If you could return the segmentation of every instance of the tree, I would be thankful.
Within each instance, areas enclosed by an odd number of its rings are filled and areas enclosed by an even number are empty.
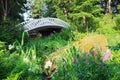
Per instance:
[[[46,3],[48,7],[48,10],[49,13],[54,13],[54,16],[61,19],[65,20],[69,20],[70,21],[76,26],[80,26],[79,29],[79,30],[82,29],[82,31],[86,31],[91,30],[96,28],[94,27],[99,25],[96,24],[96,19],[94,18],[100,16],[101,12],[100,14],[101,9],[98,3],[100,1],[96,0],[79,0],[81,1],[77,0],[63,0],[65,1],[61,0],[46,0]],[[50,11],[49,9],[53,9],[52,12],[49,12]],[[85,27],[87,28],[83,28],[83,26]],[[53,5],[51,6],[48,5]],[[50,3],[52,4],[49,4]],[[84,29],[86,30],[83,30]]]
[[[32,18],[40,18],[41,14],[41,6],[42,8],[41,4],[41,0],[34,0],[34,3],[31,7]]]
[[[80,26],[79,29],[79,30],[82,29],[80,30],[85,31],[89,32],[88,31],[96,29],[98,25],[97,18],[98,16],[99,18],[102,14],[103,16],[102,9],[104,9],[103,13],[104,12],[106,14],[111,13],[111,9],[113,14],[114,14],[118,12],[117,6],[120,2],[120,0],[38,0],[40,1],[36,0],[34,2],[34,6],[37,6],[32,8],[34,13],[31,14],[35,16],[39,15],[38,16],[37,18],[44,17],[54,17],[59,18],[63,20],[68,21],[68,20],[72,22],[75,26]],[[39,7],[43,5],[42,3],[43,1],[46,5],[47,9],[44,15],[43,14],[43,10],[42,12],[43,7]],[[39,5],[37,8],[38,3]],[[84,29],[86,30],[83,30]]]
[[[32,18],[40,18],[46,16],[44,15],[46,10],[46,9],[45,5],[44,0],[34,0],[33,4],[31,4],[31,12]]]
[[[1,19],[6,20],[8,18],[17,19],[21,18],[20,13],[23,13],[25,9],[25,5],[24,5],[26,2],[26,0],[0,0],[0,15],[1,13],[0,18],[3,18]]]
[[[114,14],[119,13],[118,8],[119,3],[120,5],[120,0],[100,0],[100,2],[101,8],[105,9],[103,10],[104,14],[108,14],[108,13],[112,12],[112,14]]]
[[[15,41],[17,38],[21,36],[22,35],[18,36],[19,33],[20,35],[20,31],[18,31],[18,27],[17,29],[16,24],[19,24],[17,23],[23,20],[22,12],[23,13],[24,13],[26,9],[25,3],[26,5],[26,0],[0,0],[0,33],[1,37],[0,35],[0,41],[11,42]]]
[[[110,7],[111,3],[111,0],[105,0],[105,12],[104,10],[105,14],[106,14],[110,12],[111,6]]]

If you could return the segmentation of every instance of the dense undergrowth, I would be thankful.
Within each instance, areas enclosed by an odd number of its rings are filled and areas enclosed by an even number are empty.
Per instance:
[[[17,41],[17,40],[7,46],[4,42],[0,42],[0,80],[46,80],[41,78],[43,78],[48,77],[46,78],[50,78],[53,80],[119,80],[120,78],[120,30],[118,29],[119,27],[117,26],[119,22],[119,18],[117,18],[111,19],[109,15],[107,15],[102,18],[99,19],[100,27],[97,28],[96,31],[92,32],[81,32],[78,30],[74,30],[70,28],[66,29],[65,28],[62,32],[54,34],[46,38],[42,38],[38,36],[37,38],[33,39],[29,39],[28,37],[27,41],[24,37],[24,33],[23,33],[21,42]],[[87,55],[81,55],[79,51],[77,51],[74,47],[68,50],[68,55],[63,55],[67,57],[58,63],[60,64],[56,65],[56,64],[51,67],[49,65],[49,68],[45,70],[44,67],[45,58],[53,52],[54,52],[59,49],[84,37],[88,35],[94,35],[96,34],[102,34],[106,37],[108,42],[108,46],[110,49],[113,56],[112,60],[105,62],[101,62],[99,56],[95,57],[85,56]],[[55,62],[53,61],[49,61],[53,64]],[[43,75],[43,72],[45,72],[45,75]]]

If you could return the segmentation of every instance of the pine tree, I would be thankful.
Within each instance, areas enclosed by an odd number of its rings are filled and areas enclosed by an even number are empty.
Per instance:
[[[92,26],[98,26],[96,22],[95,17],[97,17],[101,15],[100,10],[101,12],[101,9],[99,5],[98,4],[99,1],[97,0],[68,0],[62,1],[64,0],[47,0],[48,6],[50,2],[52,5],[53,6],[49,6],[48,10],[50,7],[54,9],[54,12],[52,13],[56,13],[53,15],[56,16],[58,18],[65,20],[70,20],[74,25],[79,26],[80,26],[80,25],[85,27],[86,25],[86,29],[84,28],[85,30],[83,31],[86,31],[94,29],[95,27]],[[83,29],[83,27],[82,27],[78,29]]]
[[[32,6],[31,5],[31,10],[32,18],[41,18],[43,14],[42,13],[42,6],[43,2],[42,4],[43,0],[34,0],[34,2]]]
[[[45,0],[34,0],[34,3],[32,4],[31,9],[32,18],[39,18],[47,16],[45,15],[47,8],[46,10],[46,5],[44,1]]]

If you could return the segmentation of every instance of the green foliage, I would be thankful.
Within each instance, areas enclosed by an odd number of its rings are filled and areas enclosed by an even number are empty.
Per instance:
[[[15,25],[18,24],[19,21],[16,21],[16,22],[12,20],[9,20],[8,18],[8,20],[0,22],[0,33],[1,37],[0,35],[0,40],[6,42],[11,43],[15,41],[16,40],[21,38],[21,35],[22,31],[17,31],[20,29]],[[19,37],[19,35],[20,35],[20,36]]]
[[[77,51],[73,48],[72,50],[71,48],[69,52],[68,50],[69,55],[65,56],[68,58],[66,59],[63,58],[63,61],[61,61],[57,64],[59,64],[58,67],[58,71],[52,78],[52,80],[61,79],[66,80],[64,79],[71,80],[80,80],[78,79],[85,80],[96,80],[96,79],[100,80],[103,79],[101,80],[106,79],[104,80],[108,79],[107,80],[115,79],[115,80],[119,79],[120,73],[119,75],[119,70],[120,68],[119,63],[116,63],[114,62],[115,60],[108,62],[104,63],[100,61],[100,56],[92,57],[93,56],[84,55]],[[118,60],[120,60],[119,58]],[[114,66],[115,65],[117,66]],[[116,69],[118,70],[115,70]]]
[[[15,39],[21,39],[19,38],[22,37],[17,35],[21,35],[21,33],[16,25],[23,20],[23,18],[22,13],[23,13],[25,12],[26,6],[25,7],[26,0],[9,0],[11,1],[5,0],[0,0],[0,36],[1,34],[0,39],[0,41],[3,41],[7,43],[7,44],[9,43],[13,43],[13,42],[17,40]]]
[[[46,0],[46,4],[48,7],[47,13],[50,13],[50,15],[47,15],[50,17],[54,15],[54,17],[56,17],[66,21],[70,21],[73,25],[77,26],[78,31],[83,32],[93,31],[96,30],[97,26],[98,28],[99,26],[98,20],[94,17],[99,17],[100,15],[100,9],[101,11],[100,7],[97,6],[97,4],[98,0],[81,0],[83,1],[75,0],[74,1],[68,0],[63,1],[61,0],[58,1],[54,0]],[[82,18],[85,17],[85,19]],[[49,6],[52,5],[54,6]]]
[[[101,9],[97,4],[98,0],[45,0],[48,11],[43,14],[43,9],[42,0],[35,0],[31,12],[32,10],[32,17],[35,18],[39,18],[43,16],[48,17],[56,17],[64,20],[69,22],[69,23],[73,25],[72,27],[65,29],[64,29],[59,33],[53,34],[45,38],[38,37],[33,39],[29,39],[27,35],[26,33],[20,34],[22,33],[18,31],[18,29],[15,25],[19,23],[20,17],[20,13],[23,13],[25,8],[23,8],[24,2],[24,0],[9,0],[11,1],[5,0],[1,0],[0,2],[3,1],[7,1],[11,3],[9,3],[10,9],[11,7],[10,12],[5,20],[4,19],[2,5],[0,5],[0,21],[1,19],[0,26],[0,75],[0,79],[5,80],[42,80],[43,74],[43,68],[44,58],[48,56],[52,53],[60,49],[61,48],[63,48],[73,42],[81,39],[85,36],[91,34],[93,35],[98,34],[102,34],[106,37],[108,42],[108,46],[111,50],[111,52],[113,55],[113,59],[109,61],[104,63],[100,61],[100,56],[93,57],[91,56],[79,54],[81,53],[74,48],[72,48],[66,52],[69,54],[61,54],[66,57],[60,62],[58,62],[57,67],[57,72],[52,75],[52,80],[80,80],[78,79],[85,80],[119,80],[120,78],[120,44],[119,15],[113,19],[112,19],[111,15],[107,14],[108,15],[103,15],[100,13]],[[9,46],[6,45],[6,41],[7,43]],[[15,5],[10,5],[13,3]],[[12,2],[15,1],[15,3]],[[90,32],[88,33],[85,32]]]
[[[58,65],[58,72],[53,76],[52,80],[60,79],[67,80],[65,79],[70,80],[80,80],[78,79],[85,80],[96,80],[96,79],[100,80],[104,79],[107,80],[105,79],[110,80],[115,79],[115,80],[119,79],[120,74],[118,73],[120,73],[119,70],[119,63],[114,62],[114,59],[112,62],[108,62],[104,63],[100,61],[100,56],[92,57],[93,56],[83,55],[81,54],[73,48],[74,49],[72,49],[69,51],[67,52],[70,53],[66,56],[68,57],[67,59],[63,59],[63,61],[61,61],[58,63],[62,65]],[[113,69],[115,68],[118,70]],[[117,66],[114,66],[115,65]]]
[[[2,79],[9,80],[13,79],[16,80],[20,79],[21,80],[25,80],[23,79],[29,80],[30,78],[32,79],[36,79],[40,80],[41,78],[42,69],[40,68],[42,68],[41,65],[41,58],[37,58],[36,55],[36,48],[32,46],[28,48],[22,46],[20,45],[22,44],[18,45],[16,43],[12,46],[15,46],[9,50],[4,51],[1,55],[0,53],[0,64],[1,62],[0,69],[0,74],[1,72],[0,77]],[[10,51],[13,50],[12,52]],[[8,72],[5,71],[7,70]]]
[[[22,18],[21,13],[24,13],[26,8],[24,4],[26,3],[26,0],[9,0],[11,1],[5,0],[0,0],[0,20],[7,20],[9,18],[15,20],[19,19],[23,19],[23,16]]]
[[[117,17],[115,19],[116,26],[115,27],[116,30],[120,30],[120,15],[117,15]]]
[[[99,26],[99,21],[98,23],[99,20],[92,15],[88,13],[82,12],[81,13],[71,14],[70,17],[74,20],[72,21],[76,21],[73,23],[77,26],[77,30],[80,32],[88,32],[95,31]]]
[[[62,31],[62,32],[54,34],[46,38],[40,38],[38,37],[29,41],[26,43],[24,43],[24,37],[23,35],[22,42],[20,43],[16,41],[13,45],[14,45],[14,48],[11,50],[6,50],[0,54],[0,63],[3,65],[0,65],[0,77],[1,79],[10,80],[10,79],[30,80],[36,79],[37,80],[42,80],[42,67],[44,66],[43,63],[44,58],[42,57],[46,56],[62,47],[75,40],[77,40],[86,35],[86,33],[80,33],[75,31],[71,31],[71,29],[66,29]],[[66,55],[62,55],[67,57],[66,58],[65,60],[63,57],[63,61],[58,63],[57,68],[57,72],[52,76],[52,80],[61,79],[66,80],[64,79],[71,80],[76,80],[81,79],[85,80],[87,79],[94,80],[99,79],[99,80],[103,79],[107,79],[109,80],[113,79],[114,80],[118,80],[120,75],[119,68],[120,68],[119,63],[119,49],[116,51],[112,51],[113,56],[113,60],[110,61],[105,63],[99,61],[99,56],[97,57],[93,57],[85,55],[80,55],[80,51],[79,53],[75,48],[73,48],[67,51],[70,54]],[[116,34],[110,33],[105,33],[105,35],[109,37],[107,37],[109,44],[113,45],[113,44],[117,45],[118,44],[114,41],[111,41]],[[119,38],[115,38],[118,40],[119,42]],[[113,37],[110,35],[113,34]],[[118,35],[117,35],[118,37],[120,36]],[[7,69],[7,73],[6,71]]]
[[[1,42],[0,40],[0,50],[4,49],[6,46],[5,47],[5,42]]]
[[[100,22],[100,27],[95,31],[100,34],[104,34],[106,37],[108,42],[108,46],[113,47],[117,46],[120,42],[120,38],[119,34],[120,34],[119,30],[116,30],[115,27],[119,24],[116,24],[115,20],[117,19],[113,19],[112,20],[111,15],[106,15],[98,20],[100,21],[99,24]],[[116,16],[116,18],[117,18],[117,17]]]
[[[0,72],[1,72],[0,77],[2,79],[6,77],[9,75],[11,70],[13,70],[16,64],[17,64],[17,60],[19,60],[17,59],[17,56],[10,55],[8,51],[4,52],[0,55],[0,63],[1,63],[1,66],[0,66]],[[5,72],[8,71],[8,72]],[[5,70],[7,70],[5,71]],[[9,72],[9,73],[8,73]]]
[[[34,0],[34,4],[30,7],[32,7],[31,11],[32,15],[32,18],[38,18],[42,17],[42,0]]]
[[[20,78],[20,74],[21,76],[22,72],[18,73],[14,74],[16,75],[11,74],[8,78],[7,76],[7,79],[4,80],[19,80]]]
[[[54,34],[51,34],[53,35],[46,37],[48,38],[41,39],[43,38],[37,37],[36,39],[30,40],[30,42],[26,45],[30,46],[35,45],[37,49],[36,52],[37,50],[37,56],[42,57],[44,55],[48,55],[53,52],[62,47],[68,44],[68,41],[72,41],[73,39],[73,34],[70,28],[69,28],[62,30],[62,32]]]

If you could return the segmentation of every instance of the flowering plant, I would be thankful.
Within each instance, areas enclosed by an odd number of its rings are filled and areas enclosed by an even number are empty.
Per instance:
[[[50,78],[54,75],[56,71],[56,67],[57,67],[55,62],[53,62],[49,60],[45,62],[43,69],[43,77],[46,78]]]

